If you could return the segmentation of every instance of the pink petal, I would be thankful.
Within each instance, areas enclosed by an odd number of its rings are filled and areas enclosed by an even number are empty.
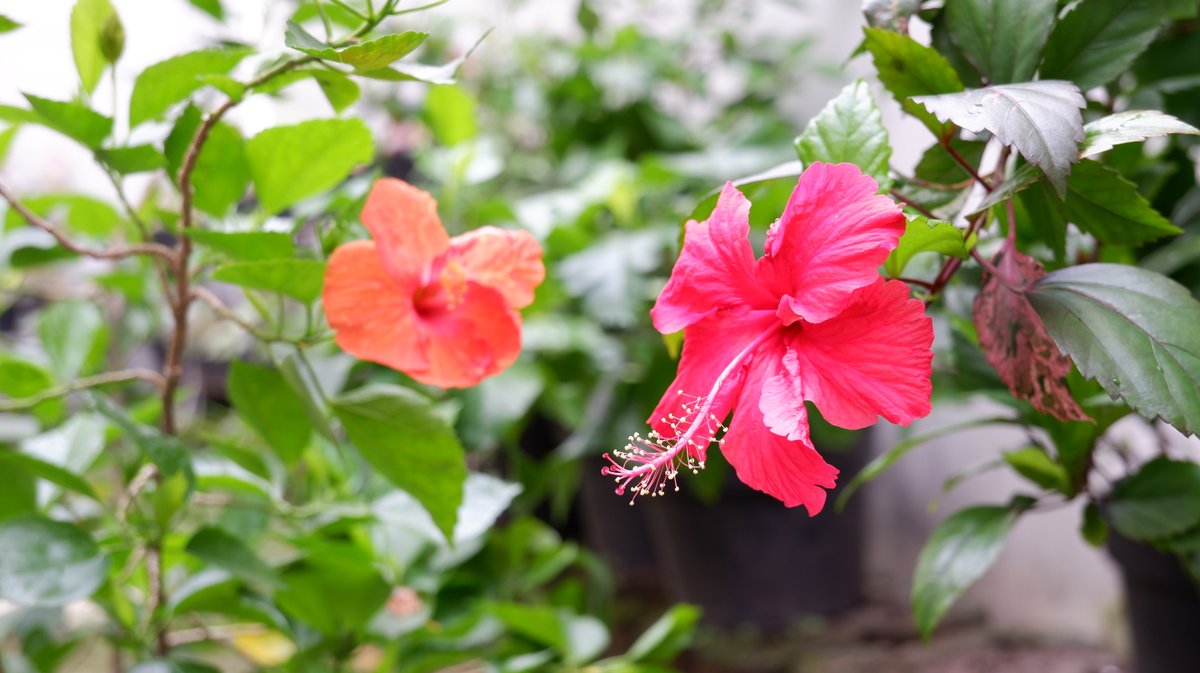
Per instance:
[[[704,222],[688,221],[684,245],[669,281],[660,294],[651,314],[656,329],[664,334],[675,332],[702,319],[718,309],[746,305],[756,308],[775,308],[776,302],[760,288],[754,276],[754,255],[748,239],[750,203],[731,183],[727,183],[711,216]]]
[[[905,228],[905,220],[899,207],[888,196],[876,194],[878,184],[852,164],[825,164],[817,162],[810,165],[801,176],[780,220],[773,226],[768,236],[764,257],[759,260],[755,273],[778,299],[779,316],[789,324],[799,318],[811,323],[826,321],[842,311],[854,290],[872,283],[879,277],[877,269],[897,243]]]
[[[400,279],[427,267],[448,248],[450,239],[437,214],[437,202],[430,194],[403,181],[392,178],[383,178],[375,182],[366,200],[361,216],[362,221],[369,231],[377,246],[387,272]]]
[[[822,323],[804,326],[789,344],[797,355],[806,398],[814,402],[826,420],[840,427],[855,429],[873,424],[879,415],[894,423],[905,425],[930,413],[932,343],[934,338],[932,322],[925,314],[922,302],[910,298],[908,288],[902,281],[879,281],[858,291],[852,296],[850,305],[839,315]]]
[[[686,328],[683,350],[676,377],[664,395],[648,421],[650,426],[664,436],[672,437],[678,432],[672,426],[672,416],[679,417],[683,415],[683,406],[712,398],[712,403],[707,412],[721,421],[725,420],[741,387],[742,371],[750,358],[746,357],[728,373],[715,392],[714,387],[722,373],[752,342],[778,322],[772,311],[754,311],[741,308],[722,310]]]
[[[749,368],[730,426],[721,446],[721,451],[743,483],[780,500],[788,507],[803,505],[814,516],[822,510],[826,500],[826,490],[835,487],[838,470],[826,462],[807,441],[792,441],[773,432],[765,424],[760,409],[766,380],[775,368],[774,362],[757,362]]]
[[[795,352],[789,349],[776,364],[776,369],[768,376],[763,384],[759,405],[765,425],[774,433],[793,441],[810,442],[809,427],[802,383],[799,373],[799,362]]]

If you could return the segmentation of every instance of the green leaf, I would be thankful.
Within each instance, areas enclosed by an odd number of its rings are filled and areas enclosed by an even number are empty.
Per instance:
[[[961,92],[964,87],[952,65],[933,48],[923,45],[906,35],[878,28],[865,28],[864,46],[872,56],[879,79],[906,111],[921,120],[938,137],[943,133],[945,126],[923,107],[909,98],[914,96],[943,94]]]
[[[236,576],[248,581],[269,586],[276,586],[280,583],[276,571],[259,558],[242,540],[219,528],[208,526],[200,529],[190,538],[185,549],[188,553],[213,566],[224,569]]]
[[[541,645],[548,646],[561,653],[566,653],[568,649],[567,637],[563,630],[558,611],[553,607],[546,605],[528,605],[513,603],[493,603],[488,610],[512,631]]]
[[[321,295],[325,266],[324,261],[301,259],[277,259],[255,262],[235,262],[224,265],[215,270],[212,275],[212,279],[252,289],[279,292],[305,303],[311,303]]]
[[[841,93],[826,105],[818,115],[811,120],[803,132],[796,140],[796,147],[801,161],[806,165],[819,161],[830,163],[849,162],[858,165],[863,172],[872,176],[882,188],[888,181],[888,166],[891,150],[880,112],[871,97],[866,82],[860,79],[844,88]]]
[[[331,427],[323,405],[319,400],[323,399],[319,383],[302,369],[296,356],[289,353],[283,357],[279,364],[280,370],[286,381],[303,405],[307,417],[314,429],[336,446],[338,442]]]
[[[79,375],[88,362],[100,359],[108,342],[107,323],[98,306],[94,303],[79,300],[55,302],[40,313],[38,319],[38,335],[54,372],[60,380],[69,380]]]
[[[33,109],[37,113],[39,122],[93,149],[97,149],[112,131],[113,120],[78,103],[54,101],[29,94],[24,94]]]
[[[211,16],[218,21],[223,21],[225,16],[224,9],[220,0],[188,0],[191,5]]]
[[[993,417],[952,424],[907,439],[897,444],[885,453],[875,458],[845,485],[836,502],[836,509],[842,510],[852,496],[860,487],[882,475],[896,462],[914,448],[936,438],[984,425],[1015,423],[1014,419],[1003,417]]]
[[[9,456],[20,455],[12,451],[0,449],[0,468],[4,469],[5,488],[0,491],[0,523],[14,517],[34,511],[37,507],[38,503],[37,481],[35,476],[22,465],[15,461],[7,460]]]
[[[926,216],[917,216],[907,222],[905,233],[901,237],[897,246],[889,255],[884,265],[884,273],[893,278],[901,276],[906,266],[913,256],[923,252],[934,252],[959,258],[966,259],[970,254],[963,236],[963,231],[949,222],[937,220],[930,221]]]
[[[1164,0],[1083,0],[1058,22],[1046,43],[1041,72],[1042,78],[1072,80],[1085,90],[1106,84],[1125,72],[1154,39],[1160,28],[1171,21],[1169,3]]]
[[[278,369],[251,364],[240,360],[233,360],[227,382],[229,398],[238,414],[249,425],[256,430],[287,463],[294,464],[310,441],[313,428],[307,421],[305,409]]]
[[[19,126],[13,126],[0,132],[0,166],[2,166],[7,153],[8,149],[18,130]]]
[[[307,69],[295,69],[269,80],[255,87],[256,91],[269,94],[276,94],[296,83],[310,79],[316,82],[335,111],[340,112],[357,101],[361,93],[359,86],[350,78],[338,71],[314,68]]]
[[[23,25],[4,15],[0,15],[0,34],[10,32],[19,28]]]
[[[57,607],[89,596],[104,583],[110,561],[87,533],[72,524],[52,520],[36,515],[23,515],[0,524],[0,596],[22,606]]]
[[[426,33],[410,31],[385,36],[340,49],[336,49],[318,40],[306,31],[297,23],[289,21],[284,41],[289,47],[323,60],[349,65],[361,72],[372,71],[384,68],[415,50],[428,37]]]
[[[1200,433],[1200,330],[1200,305],[1185,287],[1159,274],[1135,267],[1111,264],[1085,264],[1055,271],[1041,278],[1026,294],[1060,348],[1071,357],[1084,377],[1095,378],[1110,396],[1121,398],[1147,418],[1159,417],[1187,434]]]
[[[1142,141],[1148,138],[1176,134],[1200,135],[1200,130],[1170,115],[1159,111],[1143,110],[1131,110],[1110,115],[1084,125],[1085,138],[1081,147],[1081,158],[1087,158],[1105,152],[1119,144]]]
[[[919,556],[913,580],[912,601],[914,615],[919,631],[927,640],[945,613],[962,592],[985,574],[1000,553],[1007,535],[1020,512],[1011,507],[993,506],[976,506],[959,511],[941,522],[931,535]]]
[[[946,4],[944,11],[950,38],[966,58],[990,83],[998,84],[1031,81],[1038,66],[1042,51],[1053,26],[1057,9],[1056,0],[955,0]]]
[[[24,474],[43,479],[51,483],[88,497],[99,502],[100,498],[91,486],[82,477],[60,466],[24,453],[9,451],[0,451],[0,461],[7,479],[11,467],[13,475]]]
[[[182,54],[149,66],[136,79],[130,101],[129,122],[131,129],[145,122],[160,119],[176,104],[185,100],[194,92],[205,85],[200,76],[211,75],[226,75],[253,51],[243,47],[208,49]]]
[[[993,86],[980,89],[970,89],[961,93],[914,97],[914,101],[921,103],[942,121],[950,121],[967,130],[976,133],[991,131],[1001,143],[1015,147],[1029,162],[1042,168],[1059,194],[1064,194],[1071,166],[1079,157],[1078,145],[1085,138],[1080,110],[1086,103],[1078,88],[1071,82],[1044,80],[1035,82]]]
[[[133,146],[97,150],[96,155],[104,164],[121,175],[154,171],[165,167],[166,163],[163,154],[152,145],[144,144]]]
[[[386,601],[390,593],[390,588],[373,565],[372,559],[361,549],[344,543],[331,543],[320,547],[282,572],[284,587],[276,592],[276,602],[285,613],[310,625],[322,633],[331,636],[350,634],[368,621]]]
[[[447,539],[452,539],[459,506],[463,498],[463,485],[467,476],[463,450],[450,425],[435,413],[428,400],[411,390],[394,386],[373,386],[350,393],[333,402],[334,412],[341,421],[347,435],[368,462],[386,478],[421,502]]]
[[[1126,180],[1115,170],[1095,161],[1081,161],[1070,176],[1068,192],[1065,202],[1054,200],[1053,204],[1067,220],[1104,242],[1135,246],[1181,231],[1157,211],[1138,193],[1136,184]]]
[[[432,86],[428,91],[422,115],[426,123],[432,131],[437,142],[445,146],[453,146],[473,138],[478,134],[478,125],[476,119],[476,100],[460,87],[451,85]]]
[[[246,160],[245,142],[238,130],[222,121],[213,126],[196,162],[191,178],[194,194],[193,202],[197,208],[208,214],[221,217],[244,196],[250,181],[250,170]],[[175,182],[188,147],[192,143],[201,122],[201,114],[198,108],[189,105],[179,117],[164,144],[164,151],[173,182]]]
[[[1074,491],[1070,477],[1064,467],[1053,459],[1042,448],[1031,446],[1019,450],[1004,452],[1002,456],[1005,462],[1019,474],[1044,489],[1056,491],[1069,495],[1073,495]]]
[[[1158,457],[1145,464],[1135,473],[1123,479],[1115,485],[1108,499],[1107,513],[1114,528],[1128,538],[1145,541],[1176,535],[1200,524],[1200,465],[1191,461],[1172,460],[1165,457]]]
[[[26,398],[37,394],[53,386],[55,381],[50,373],[37,365],[17,358],[9,354],[0,353],[0,394],[4,394],[14,399]],[[40,403],[30,410],[44,424],[49,424],[61,416],[65,408],[64,401],[60,398],[53,398]]]
[[[1089,502],[1083,512],[1080,532],[1085,541],[1094,547],[1102,548],[1107,540],[1109,533],[1109,525],[1102,515],[1100,509],[1095,503]]]
[[[254,260],[291,259],[295,254],[295,247],[291,235],[279,232],[224,232],[196,229],[190,235],[193,241],[216,252],[220,253],[232,259],[250,261]]]
[[[254,184],[264,211],[274,214],[301,200],[338,184],[357,166],[372,161],[374,146],[371,134],[363,122],[357,119],[308,121],[296,125],[271,128],[256,135],[246,144],[246,154]]]
[[[483,41],[490,34],[490,30],[481,36],[471,48],[458,57],[442,65],[429,65],[417,63],[400,63],[388,68],[360,72],[362,76],[388,81],[416,81],[428,83],[445,85],[454,84],[457,71],[465,61]]]
[[[72,10],[70,20],[72,53],[84,89],[90,93],[94,90],[108,62],[101,48],[101,35],[110,16],[115,15],[115,11],[108,0],[78,0]]]
[[[700,610],[695,606],[687,604],[676,604],[642,633],[629,649],[626,655],[631,661],[664,664],[669,664],[691,643],[700,615]]]

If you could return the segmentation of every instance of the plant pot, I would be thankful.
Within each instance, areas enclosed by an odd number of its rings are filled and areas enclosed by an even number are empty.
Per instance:
[[[608,463],[599,457],[590,457],[584,461],[584,477],[581,481],[579,499],[583,542],[604,560],[619,584],[632,588],[644,588],[658,585],[658,568],[648,529],[644,507],[630,507],[628,497],[614,494],[614,485],[611,479],[599,477],[601,469]]]
[[[831,504],[815,518],[801,508],[786,508],[777,500],[741,484],[730,468],[717,503],[704,503],[684,491],[638,502],[648,514],[654,546],[673,598],[701,606],[705,623],[726,629],[751,623],[765,632],[781,631],[803,616],[833,614],[854,606],[861,598],[863,569],[863,519],[861,498],[853,499],[845,511],[838,513]],[[843,481],[858,472],[868,459],[868,435],[863,432],[851,447],[824,457],[841,470]]]
[[[1200,638],[1197,629],[1200,625],[1200,590],[1175,556],[1163,553],[1147,545],[1135,542],[1113,533],[1106,546],[1122,571],[1127,605],[1127,616],[1131,633],[1137,673],[1175,673],[1196,670],[1200,663]]]

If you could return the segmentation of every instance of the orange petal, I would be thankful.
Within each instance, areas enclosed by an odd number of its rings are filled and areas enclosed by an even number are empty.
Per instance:
[[[328,320],[342,349],[358,358],[372,361],[403,371],[424,369],[429,365],[421,344],[421,330],[412,299],[416,281],[403,281],[386,271],[374,241],[359,240],[339,246],[328,260],[324,281],[323,302]]]
[[[437,214],[437,202],[430,194],[398,179],[386,178],[376,181],[368,196],[361,215],[362,220],[378,245],[388,272],[397,278],[427,266],[449,246],[449,238]]]
[[[495,289],[473,282],[468,282],[467,290],[460,302],[451,309],[425,315],[421,318],[428,335],[427,350],[428,368],[421,371],[406,371],[419,382],[446,388],[468,387],[478,384],[482,379],[500,372],[515,362],[520,350],[520,315],[506,305],[504,297]]]
[[[485,226],[454,238],[450,242],[451,256],[466,268],[468,279],[493,288],[501,293],[510,307],[517,308],[525,307],[533,301],[535,288],[544,280],[545,270],[542,260],[542,249],[534,237],[526,231],[500,229],[492,226]]]

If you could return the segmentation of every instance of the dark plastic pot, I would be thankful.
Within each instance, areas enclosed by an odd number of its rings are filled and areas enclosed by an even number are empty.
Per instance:
[[[648,514],[654,547],[673,599],[701,605],[705,623],[726,629],[750,623],[765,632],[781,631],[804,616],[833,614],[851,608],[862,596],[863,560],[863,519],[861,498],[855,498],[843,513],[835,512],[832,502],[814,519],[802,508],[787,509],[778,501],[740,483],[731,469],[718,502],[709,505],[688,495],[685,481],[681,492],[638,502]],[[841,470],[843,482],[856,474],[868,458],[868,435],[864,432],[855,446],[836,453],[826,453],[824,457]]]
[[[605,561],[619,583],[632,589],[658,584],[658,568],[646,520],[645,507],[630,506],[628,497],[615,494],[613,480],[599,475],[606,462],[597,456],[586,460],[580,487],[580,510],[584,543]]]
[[[1122,571],[1127,604],[1127,616],[1131,631],[1137,673],[1178,673],[1200,669],[1200,591],[1175,556],[1160,552],[1149,546],[1112,534],[1107,544],[1108,550]]]

